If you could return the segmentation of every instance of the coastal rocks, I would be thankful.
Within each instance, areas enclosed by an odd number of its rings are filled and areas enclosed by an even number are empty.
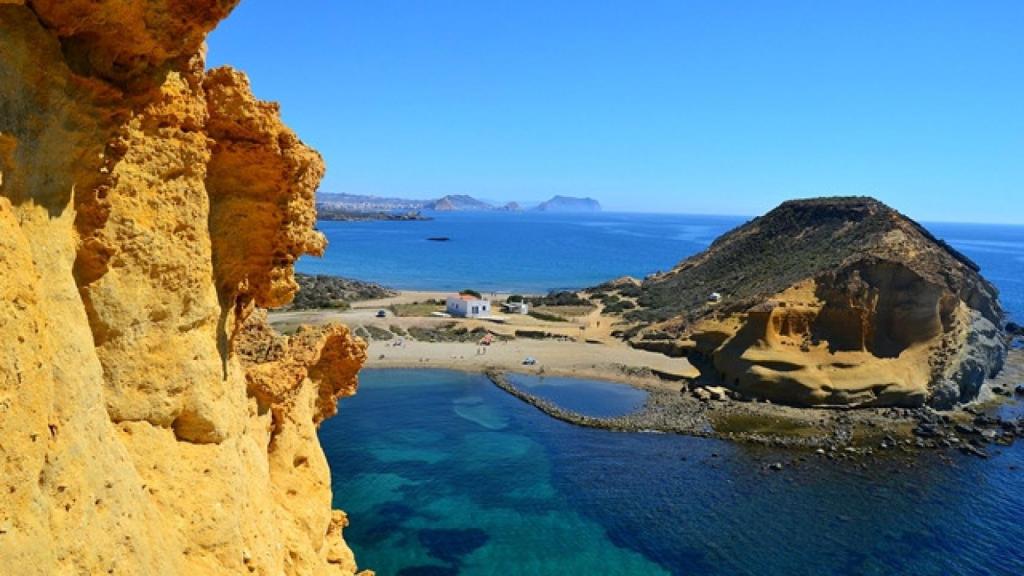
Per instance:
[[[986,445],[1009,445],[1024,435],[1024,417],[1015,421],[981,413],[973,415],[965,409],[940,413],[928,407],[914,408],[871,408],[853,411],[829,409],[799,408],[773,404],[732,401],[732,392],[722,388],[697,387],[693,390],[674,393],[661,389],[649,390],[646,402],[639,410],[622,416],[607,418],[592,417],[566,409],[517,387],[501,371],[491,370],[486,374],[497,387],[552,417],[575,425],[616,431],[673,433],[732,440],[777,448],[814,449],[816,454],[831,460],[848,460],[879,456],[911,455],[917,451],[957,449],[967,454],[987,457]]]
[[[966,402],[976,397],[985,379],[995,377],[1004,364],[1007,354],[1007,349],[1004,337],[994,323],[980,314],[977,310],[970,310],[969,323],[966,327],[966,340],[961,340],[960,347],[951,347],[941,352],[935,367],[944,370],[941,374],[934,377],[931,383],[931,404],[940,407],[947,407],[959,402]]]
[[[703,402],[716,401],[722,401],[732,397],[732,392],[724,387],[702,387],[694,388],[693,393],[694,397]]]
[[[362,344],[341,327],[302,332],[284,341],[261,328],[257,306],[281,306],[296,293],[291,264],[301,255],[321,253],[325,241],[314,229],[313,194],[323,172],[322,160],[281,123],[276,105],[255,100],[243,75],[227,68],[206,72],[201,48],[204,37],[237,2],[228,0],[130,2],[76,1],[0,2],[0,324],[0,521],[0,563],[9,574],[227,574],[354,574],[356,565],[340,536],[346,517],[331,509],[330,479],[315,428],[356,385],[355,374],[366,357]]]
[[[955,447],[967,454],[983,457],[988,457],[983,448],[986,444],[1010,445],[1024,433],[1024,421],[1007,420],[993,415],[979,414],[969,421],[962,421],[961,416],[967,412],[952,415],[940,414],[926,410],[916,412],[917,425],[912,431],[923,448],[946,448]]]
[[[627,314],[627,320],[643,322],[640,336],[630,341],[634,346],[686,355],[709,376],[743,395],[798,406],[931,406],[943,409],[976,397],[983,381],[1001,370],[1008,348],[1000,330],[1002,315],[994,287],[981,277],[975,264],[910,220],[877,201],[866,198],[827,198],[786,202],[768,214],[722,236],[705,252],[688,259],[671,271],[646,279],[637,300],[640,310]],[[643,334],[675,331],[683,332],[676,340],[645,340]]]

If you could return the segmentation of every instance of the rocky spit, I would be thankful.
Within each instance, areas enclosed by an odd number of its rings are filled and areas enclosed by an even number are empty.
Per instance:
[[[987,458],[992,446],[1007,446],[1024,436],[1024,415],[1013,418],[1001,417],[994,412],[1000,402],[988,402],[985,407],[971,406],[940,412],[929,407],[907,408],[820,409],[796,408],[766,403],[737,400],[731,392],[721,388],[698,387],[691,390],[685,387],[678,391],[651,389],[643,408],[620,417],[604,418],[590,416],[566,409],[517,387],[499,370],[487,370],[486,375],[497,387],[552,417],[574,425],[624,432],[660,432],[729,440],[771,447],[810,450],[822,457],[842,460],[887,454],[907,454],[925,450],[956,450],[965,454]],[[1002,386],[992,388],[996,396],[1010,395],[1007,401],[1024,402],[1024,384],[1016,392]]]

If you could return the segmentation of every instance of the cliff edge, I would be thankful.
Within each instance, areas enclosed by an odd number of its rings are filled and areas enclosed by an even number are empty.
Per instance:
[[[159,0],[129,3],[111,0],[0,0],[0,342],[0,565],[10,574],[354,574],[357,565],[341,537],[346,515],[332,510],[329,470],[316,436],[316,425],[335,412],[336,399],[354,393],[366,346],[343,327],[325,327],[284,338],[267,329],[260,307],[282,306],[296,293],[292,265],[301,254],[321,254],[326,242],[315,230],[314,192],[324,171],[322,159],[281,123],[276,105],[254,99],[245,76],[230,69],[205,70],[202,40],[238,0]]]
[[[625,317],[636,324],[631,334],[635,346],[688,356],[712,378],[746,396],[797,405],[915,406],[926,404],[943,408],[975,397],[983,381],[1001,369],[1007,350],[1000,328],[1003,317],[995,288],[982,277],[974,263],[906,217],[872,198],[852,197],[792,200],[717,239],[706,251],[685,260],[669,272],[653,276],[631,289],[637,307]]]

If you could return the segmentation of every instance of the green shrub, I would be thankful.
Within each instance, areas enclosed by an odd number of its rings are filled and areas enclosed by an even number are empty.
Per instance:
[[[368,325],[364,327],[366,330],[374,340],[389,340],[393,339],[394,335],[390,332],[384,329],[372,325]]]
[[[626,300],[621,300],[608,305],[604,308],[604,312],[610,314],[620,314],[627,310],[632,310],[636,308],[636,306],[632,301]]]
[[[528,315],[537,319],[545,321],[558,322],[569,322],[566,319],[556,315],[538,311],[536,310],[529,310]]]
[[[529,302],[536,306],[586,306],[591,305],[588,299],[581,297],[574,292],[567,291],[551,292],[547,296],[530,298]]]

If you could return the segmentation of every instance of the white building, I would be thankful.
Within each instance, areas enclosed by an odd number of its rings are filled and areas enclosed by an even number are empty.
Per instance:
[[[491,301],[466,294],[462,294],[447,297],[446,312],[452,316],[473,318],[490,316],[491,312]]]

